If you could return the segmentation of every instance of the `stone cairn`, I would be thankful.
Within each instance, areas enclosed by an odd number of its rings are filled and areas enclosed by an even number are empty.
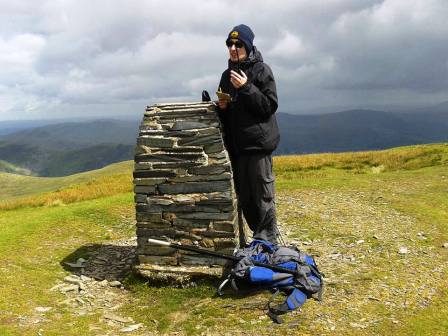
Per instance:
[[[154,270],[192,269],[196,266],[222,265],[226,261],[170,248],[152,245],[147,242],[148,238],[152,238],[193,245],[224,253],[232,253],[237,244],[238,237],[237,210],[236,200],[229,157],[224,145],[220,125],[215,106],[210,103],[174,103],[170,104],[158,104],[147,107],[140,129],[135,154],[134,186],[136,207],[137,231],[137,254],[141,269]]]

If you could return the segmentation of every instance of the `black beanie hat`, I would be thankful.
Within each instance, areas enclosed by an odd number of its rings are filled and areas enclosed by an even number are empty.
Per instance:
[[[242,24],[239,25],[234,27],[228,36],[227,41],[231,39],[237,39],[241,41],[244,45],[247,53],[248,55],[252,51],[253,45],[253,41],[255,36],[251,29],[251,28],[246,25]]]

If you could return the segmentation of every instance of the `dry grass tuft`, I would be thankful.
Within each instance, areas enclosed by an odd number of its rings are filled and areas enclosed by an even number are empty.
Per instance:
[[[80,201],[93,199],[132,191],[132,177],[128,174],[119,174],[117,175],[103,176],[81,184],[72,185],[62,189],[52,192],[45,193],[17,199],[2,201],[0,203],[0,210],[8,210],[25,207],[52,206],[60,206]]]
[[[448,144],[440,144],[438,145],[424,145],[401,147],[385,150],[377,151],[355,152],[314,154],[287,156],[278,156],[274,158],[276,171],[280,172],[295,171],[318,170],[324,168],[331,168],[348,170],[377,172],[403,170],[410,170],[439,165],[448,165]]]

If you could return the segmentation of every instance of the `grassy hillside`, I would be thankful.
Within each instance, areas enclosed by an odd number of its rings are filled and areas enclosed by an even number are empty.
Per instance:
[[[121,144],[100,144],[72,150],[54,150],[32,145],[0,142],[0,156],[4,162],[11,166],[23,167],[21,171],[17,171],[17,174],[21,172],[25,175],[44,176],[48,177],[59,176],[65,176],[79,172],[88,171],[104,167],[109,164],[131,159],[133,156],[134,146]],[[0,164],[0,172],[9,172],[8,168]]]
[[[382,111],[362,110],[352,110],[319,115],[301,115],[278,114],[278,121],[282,136],[277,152],[281,154],[334,152],[381,149],[414,144],[434,143],[447,141],[448,111],[442,105],[440,109],[430,109],[416,113],[391,113]]]
[[[117,144],[134,145],[138,130],[139,120],[130,121],[126,120],[100,119],[96,120],[79,122],[68,122],[43,126],[20,131],[3,137],[4,141],[11,144],[20,144],[25,145],[32,144],[47,151],[59,151],[74,150],[106,143]]]
[[[183,289],[148,285],[143,279],[130,275],[125,282],[125,290],[98,284],[94,297],[83,296],[81,301],[69,301],[70,296],[52,288],[71,272],[63,262],[74,262],[80,257],[97,262],[93,255],[102,249],[113,247],[116,240],[132,237],[134,233],[134,213],[131,180],[132,162],[126,162],[95,171],[62,178],[40,178],[0,174],[0,257],[2,264],[0,268],[0,335],[116,335],[125,325],[143,323],[132,335],[173,334],[183,335],[226,334],[375,335],[440,335],[448,333],[448,249],[441,246],[448,240],[448,144],[396,148],[388,151],[275,157],[278,217],[283,233],[287,239],[315,256],[320,267],[327,277],[323,304],[312,301],[306,303],[302,310],[285,316],[285,325],[274,325],[265,316],[264,306],[270,294],[262,293],[248,297],[229,295],[219,299],[215,294],[217,281],[205,281],[193,287]],[[126,317],[125,322],[114,321],[114,316]],[[100,291],[105,298],[100,305]]]
[[[34,202],[38,199],[57,196],[62,193],[66,193],[70,190],[78,188],[83,188],[87,189],[92,193],[92,197],[98,197],[94,192],[95,186],[100,185],[104,181],[109,180],[117,186],[120,190],[129,191],[132,189],[132,177],[133,161],[125,161],[119,163],[113,164],[103,168],[91,171],[63,177],[55,177],[51,178],[45,177],[35,177],[4,173],[0,173],[0,183],[1,187],[0,192],[0,204],[29,204],[26,202]],[[119,183],[114,183],[113,179],[117,179]],[[111,194],[117,193],[115,189]]]
[[[47,125],[23,130],[1,137],[0,146],[0,159],[13,165],[25,168],[28,175],[41,176],[65,176],[76,173],[101,168],[109,164],[126,160],[132,159],[134,147],[138,130],[138,121],[104,119],[79,122],[69,122]],[[9,171],[0,165],[0,171],[10,172]]]

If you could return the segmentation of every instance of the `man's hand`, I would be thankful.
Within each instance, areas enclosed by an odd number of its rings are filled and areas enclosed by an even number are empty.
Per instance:
[[[233,86],[237,89],[241,88],[243,85],[247,83],[247,78],[246,74],[242,71],[239,73],[233,70],[231,70],[230,75],[230,80]]]

